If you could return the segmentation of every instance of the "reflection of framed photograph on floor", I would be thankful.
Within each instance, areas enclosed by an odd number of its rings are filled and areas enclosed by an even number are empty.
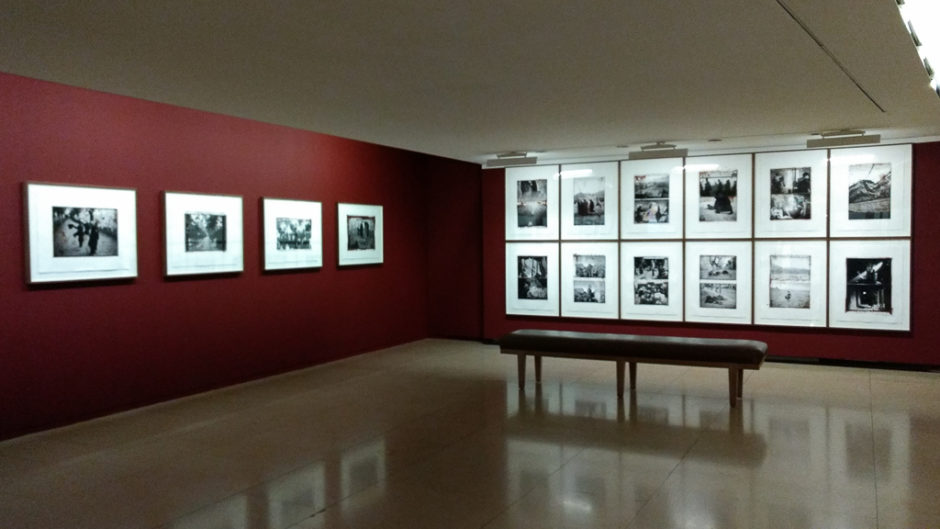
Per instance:
[[[754,295],[756,324],[801,326],[826,326],[826,300],[827,249],[825,241],[758,241],[755,247],[755,276]]]
[[[559,234],[558,217],[559,208],[558,165],[509,168],[505,169],[505,227],[507,240],[550,240],[557,239]]]
[[[682,242],[623,242],[621,246],[621,276],[622,280],[621,297],[621,319],[629,319],[671,321],[682,321],[683,298]]]
[[[619,310],[618,299],[619,292],[618,277],[618,246],[616,242],[602,242],[598,243],[561,243],[561,274],[562,282],[561,315],[567,317],[583,317],[617,319]]]
[[[751,243],[742,241],[717,241],[715,242],[687,242],[685,247],[686,267],[685,273],[686,291],[686,321],[751,324]]]
[[[242,197],[238,196],[167,192],[164,194],[165,216],[165,272],[166,276],[236,272],[243,271],[243,220]]]
[[[835,149],[831,151],[831,206],[830,237],[874,237],[911,236],[911,144],[872,147]]]
[[[621,200],[622,208],[621,223],[622,239],[658,239],[681,238],[683,227],[683,187],[682,183],[683,169],[682,157],[669,159],[621,161]]]
[[[371,264],[381,264],[384,259],[384,233],[383,206],[339,203],[337,208],[338,214],[338,244],[339,266],[347,266]]]
[[[906,240],[854,241],[831,241],[830,246],[830,297],[829,306],[831,327],[893,330],[906,331],[910,329],[910,242]]]
[[[601,163],[561,165],[561,239],[616,239],[618,234],[618,185],[617,164],[613,162]]]
[[[759,153],[755,155],[755,237],[796,237],[805,238],[826,236],[827,207],[827,151],[823,150],[770,153]]]
[[[320,202],[265,198],[262,200],[263,224],[264,270],[275,270],[322,267],[322,206]]]
[[[559,251],[557,243],[506,243],[506,314],[546,316],[559,316]]]
[[[107,279],[132,278],[137,276],[136,221],[136,190],[129,189],[34,183],[25,183],[24,188],[24,202],[26,207],[27,261],[28,283],[56,282]]]
[[[751,155],[732,155],[726,156],[691,157],[686,159],[686,238],[748,238],[751,234]]]

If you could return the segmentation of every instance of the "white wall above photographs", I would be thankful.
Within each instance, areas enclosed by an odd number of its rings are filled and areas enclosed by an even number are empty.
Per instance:
[[[656,140],[670,140],[696,154],[802,147],[810,133],[856,126],[892,142],[940,135],[940,98],[930,89],[926,74],[893,0],[797,0],[652,2],[632,0],[585,5],[558,0],[522,0],[492,4],[449,2],[303,2],[280,5],[249,1],[182,3],[93,0],[50,2],[7,1],[0,33],[0,71],[476,162],[509,150],[539,151],[540,162],[624,159],[627,151]]]

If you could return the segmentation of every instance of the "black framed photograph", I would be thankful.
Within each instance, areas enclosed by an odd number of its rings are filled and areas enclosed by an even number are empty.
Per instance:
[[[621,246],[621,319],[629,319],[671,321],[681,321],[683,308],[683,250],[681,242],[623,242]]]
[[[912,149],[910,144],[871,147],[834,149],[830,153],[831,167],[831,204],[830,237],[872,237],[911,236],[911,171]]]
[[[692,157],[686,159],[685,173],[686,177],[686,237],[715,239],[746,238],[751,236],[752,168],[752,155]]]
[[[620,163],[621,173],[621,236],[625,239],[660,239],[681,238],[683,230],[683,158],[670,158],[666,159],[624,161]]]
[[[26,209],[26,247],[27,283],[37,283],[132,278],[137,276],[136,190],[127,189],[27,182],[24,186],[24,202]]]
[[[826,236],[827,210],[827,151],[823,150],[772,153],[759,153],[755,155],[755,236],[759,238],[806,238]]]
[[[194,193],[164,192],[165,218],[165,275],[170,276],[242,272],[243,268],[243,205],[241,196]]]
[[[339,266],[348,266],[383,263],[384,258],[384,233],[383,206],[340,203],[337,208],[338,214],[338,234]]]
[[[322,266],[322,206],[320,202],[269,198],[262,198],[263,226],[264,270],[276,270],[314,268]]]
[[[828,269],[826,240],[809,241],[789,240],[785,241],[758,241],[755,246],[755,258],[754,311],[756,324],[816,327],[826,326],[827,309],[826,302],[826,285]]]
[[[568,317],[581,317],[617,319],[619,310],[618,243],[613,242],[564,242],[561,246],[561,272],[562,282],[561,315]]]
[[[505,231],[507,240],[557,240],[559,235],[559,176],[558,165],[553,166],[540,166],[507,168],[505,174]]]
[[[559,316],[559,247],[557,243],[534,242],[530,243],[506,243],[506,273],[505,277],[506,313],[520,315]]]
[[[829,310],[831,327],[906,331],[910,329],[910,240],[848,240],[830,242],[830,291]]]
[[[593,240],[616,239],[619,225],[618,178],[616,162],[562,165],[560,174],[561,178],[561,239],[589,239]]]
[[[751,324],[751,260],[752,256],[751,243],[744,241],[711,241],[709,242],[687,242],[685,250],[686,266],[686,321]]]

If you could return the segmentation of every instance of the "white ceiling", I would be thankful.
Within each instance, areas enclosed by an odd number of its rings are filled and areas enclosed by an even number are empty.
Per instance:
[[[496,153],[510,150],[541,151],[539,160],[620,157],[646,143],[664,139],[695,152],[799,147],[813,132],[854,127],[881,134],[886,141],[940,136],[940,98],[932,91],[893,0],[593,0],[434,1],[324,0],[265,2],[254,0],[206,1],[0,1],[0,71],[481,163]]]

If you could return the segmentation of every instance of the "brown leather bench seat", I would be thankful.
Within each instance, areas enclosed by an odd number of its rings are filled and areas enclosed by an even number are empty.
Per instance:
[[[736,406],[737,401],[742,395],[744,369],[759,369],[765,359],[767,351],[767,343],[752,340],[654,336],[525,329],[506,334],[498,340],[502,353],[518,355],[518,377],[520,390],[524,389],[526,356],[531,354],[535,360],[536,382],[541,383],[541,356],[614,360],[617,365],[618,396],[622,397],[624,389],[624,366],[630,364],[630,388],[636,389],[636,363],[653,363],[727,368],[729,372],[729,390],[731,407]]]

